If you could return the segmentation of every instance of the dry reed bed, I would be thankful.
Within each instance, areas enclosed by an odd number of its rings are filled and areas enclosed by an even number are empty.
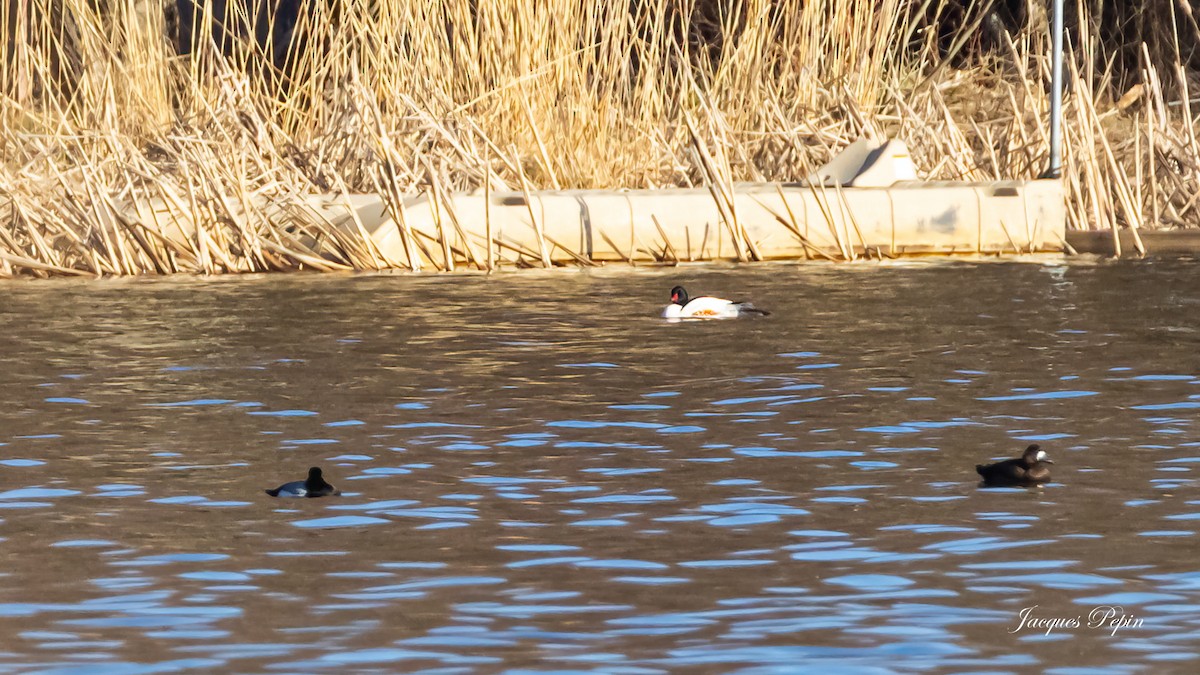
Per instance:
[[[1031,0],[1029,27],[1008,39],[1003,53],[954,69],[931,42],[912,50],[927,27],[913,22],[911,3],[898,0],[746,0],[717,28],[722,48],[702,55],[675,35],[690,33],[691,0],[646,0],[634,4],[520,0],[448,0],[438,3],[328,1],[297,27],[307,47],[294,49],[290,80],[271,70],[271,55],[249,40],[221,56],[206,38],[191,56],[175,56],[159,0],[116,0],[99,14],[88,0],[0,0],[0,16],[18,16],[3,40],[13,66],[0,73],[0,276],[96,275],[415,268],[423,258],[438,269],[545,263],[545,251],[510,251],[494,241],[476,250],[456,236],[452,217],[434,241],[403,230],[402,196],[428,190],[436,202],[454,190],[708,186],[719,204],[733,181],[793,180],[803,176],[865,132],[906,141],[923,177],[974,180],[1033,178],[1046,166],[1048,65],[1045,9]],[[1163,77],[1146,54],[1142,86],[1110,104],[1111,83],[1080,50],[1068,58],[1074,85],[1066,100],[1065,159],[1070,228],[1181,226],[1193,220],[1200,195],[1200,153],[1183,66]],[[390,206],[406,238],[407,260],[385,259],[362,229],[336,227],[307,205],[313,194],[378,193]],[[165,223],[144,217],[153,201],[195,224],[193,236],[167,237]],[[1078,43],[1095,44],[1085,25]]]

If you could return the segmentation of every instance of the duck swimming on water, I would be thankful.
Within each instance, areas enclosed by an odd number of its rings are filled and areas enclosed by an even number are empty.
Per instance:
[[[273,497],[302,497],[313,498],[341,494],[335,487],[324,480],[321,469],[317,467],[310,467],[307,480],[289,482],[277,488],[264,490],[267,494]]]
[[[686,318],[706,319],[711,318],[736,318],[740,316],[755,315],[769,315],[770,312],[756,308],[750,302],[737,302],[709,296],[690,298],[686,290],[681,286],[675,286],[671,291],[671,303],[664,309],[662,317],[675,319]]]
[[[1050,481],[1050,466],[1052,462],[1038,444],[1031,444],[1020,457],[986,465],[976,465],[976,471],[988,486],[1033,486]]]

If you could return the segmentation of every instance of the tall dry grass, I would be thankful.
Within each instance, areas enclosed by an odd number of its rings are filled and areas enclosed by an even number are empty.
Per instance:
[[[394,203],[404,194],[430,190],[697,186],[711,180],[710,157],[727,180],[793,180],[806,174],[865,132],[905,140],[925,178],[980,180],[1035,177],[1047,161],[1048,24],[1042,1],[1028,0],[1026,25],[990,52],[971,54],[971,44],[988,15],[953,13],[959,0],[633,0],[615,4],[563,0],[311,1],[282,50],[253,37],[287,29],[238,2],[215,37],[212,15],[197,15],[191,54],[176,53],[174,0],[0,0],[5,67],[0,75],[0,276],[383,268],[398,264],[382,258],[366,237],[348,234],[310,212],[304,198],[315,193],[377,193]],[[1200,159],[1184,57],[1177,50],[1173,70],[1144,48],[1138,87],[1117,102],[1127,74],[1104,69],[1105,45],[1081,0],[1066,110],[1065,160],[1071,228],[1182,226],[1194,220],[1200,191]],[[163,236],[162,225],[137,216],[152,199],[164,201],[189,214],[200,227],[186,242]],[[957,17],[947,41],[944,21]]]

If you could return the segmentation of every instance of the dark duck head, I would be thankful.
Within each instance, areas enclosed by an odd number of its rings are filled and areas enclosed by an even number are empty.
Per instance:
[[[675,286],[671,291],[671,303],[683,306],[689,302],[689,296],[686,290],[681,286]]]
[[[986,465],[977,465],[976,470],[986,484],[992,486],[1032,486],[1048,482],[1050,478],[1050,466],[1052,462],[1038,444],[1029,445],[1020,457]]]

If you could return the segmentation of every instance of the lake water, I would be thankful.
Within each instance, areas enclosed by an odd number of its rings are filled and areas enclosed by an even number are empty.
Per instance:
[[[993,671],[1194,672],[1200,668],[1200,267],[1184,260],[1147,263],[1028,263],[711,267],[459,276],[333,276],[6,283],[0,292],[0,359],[0,671],[106,673],[197,671],[282,672],[795,672]],[[657,315],[676,282],[693,292],[750,298],[773,315],[738,321],[666,323]],[[974,464],[1016,454],[1036,441],[1056,460],[1054,482],[1040,489],[982,489]],[[273,499],[262,490],[302,476],[314,464],[345,494],[321,500]],[[1089,614],[1115,608],[1104,626],[1089,626]]]

